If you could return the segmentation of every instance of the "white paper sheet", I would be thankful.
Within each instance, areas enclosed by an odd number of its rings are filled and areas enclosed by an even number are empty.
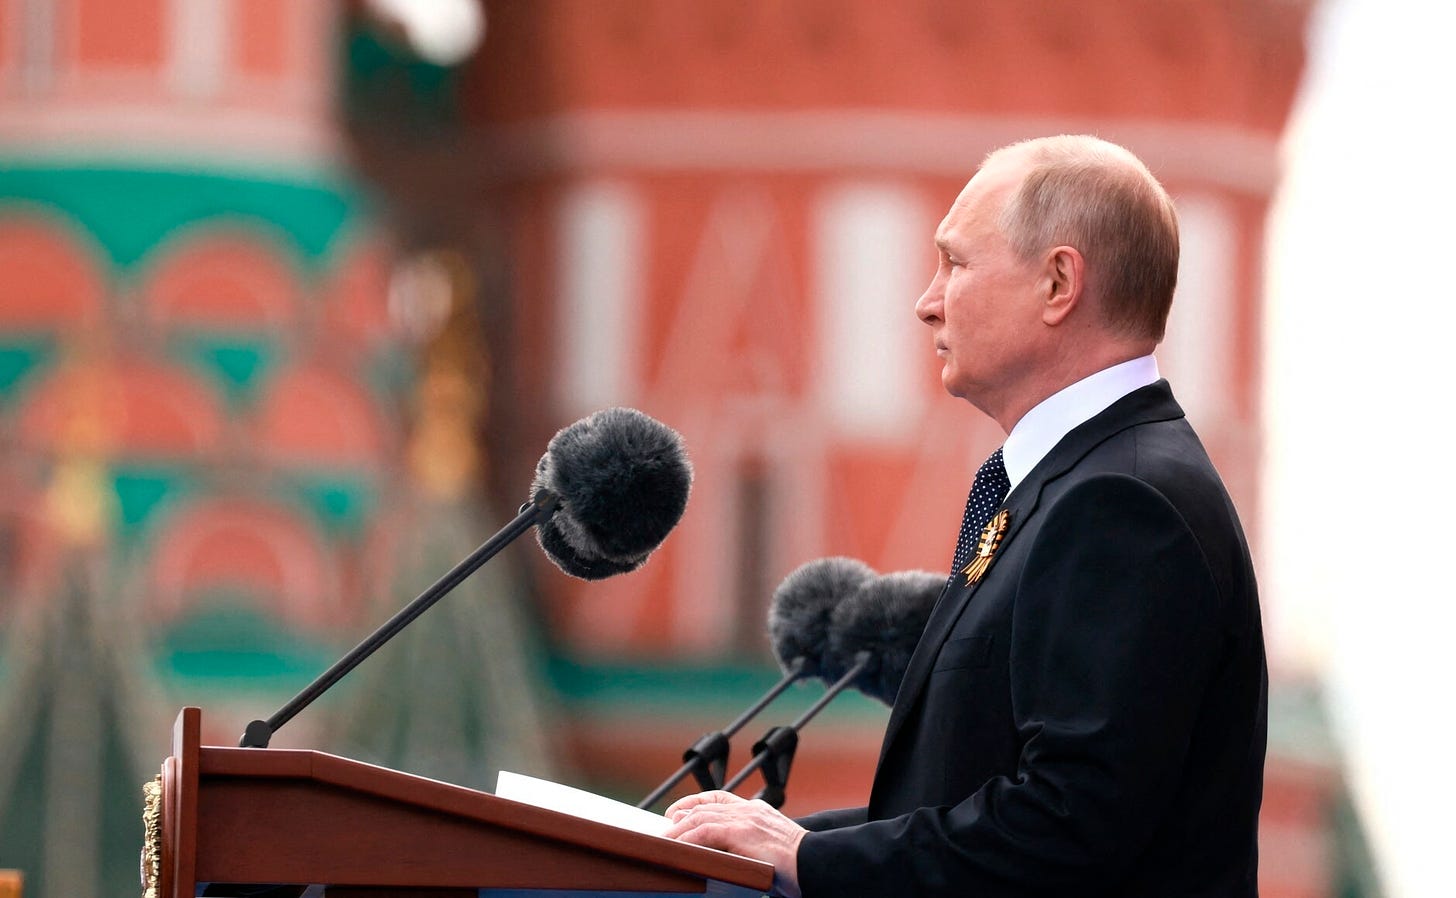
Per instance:
[[[499,797],[532,805],[650,835],[663,836],[671,823],[662,815],[580,789],[541,779],[507,771],[500,771],[495,793]]]

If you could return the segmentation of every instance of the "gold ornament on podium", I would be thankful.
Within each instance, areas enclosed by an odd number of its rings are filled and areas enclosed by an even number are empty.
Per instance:
[[[141,855],[142,898],[158,898],[160,889],[162,848],[161,839],[162,800],[163,794],[162,777],[159,773],[152,781],[143,784],[144,804],[142,817],[144,828],[144,837]]]

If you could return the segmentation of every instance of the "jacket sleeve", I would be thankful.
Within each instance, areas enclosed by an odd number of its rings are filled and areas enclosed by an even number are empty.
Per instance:
[[[1016,771],[992,779],[955,805],[922,808],[900,817],[805,835],[799,850],[798,867],[804,898],[906,895],[931,896],[1059,894],[1088,893],[1116,877],[1148,844],[1177,784],[1203,693],[1219,654],[1220,598],[1201,548],[1183,519],[1161,494],[1135,477],[1108,474],[1075,485],[1045,510],[1043,524],[1024,535],[1034,541],[1018,576],[1011,622],[1010,667],[1011,712],[1021,748]],[[926,714],[956,713],[954,708],[937,707]]]
[[[862,807],[820,811],[795,820],[799,825],[811,831],[823,831],[848,826],[858,825],[867,822],[867,808]]]

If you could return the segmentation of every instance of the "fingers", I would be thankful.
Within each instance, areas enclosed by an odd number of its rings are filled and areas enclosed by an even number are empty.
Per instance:
[[[674,821],[678,820],[686,813],[696,807],[711,804],[730,804],[746,802],[746,800],[730,792],[719,790],[715,790],[687,796],[672,804],[664,813],[667,818]]]
[[[733,806],[743,804],[745,800],[731,793],[720,791],[712,791],[685,797],[668,808],[665,815],[672,823],[665,836],[710,847],[723,847],[721,843],[723,834],[720,823]]]
[[[779,835],[798,826],[761,800],[750,801],[727,793],[702,793],[701,801],[691,802],[687,798],[671,807],[667,815],[673,823],[664,835],[684,841],[730,850],[743,847],[765,837]]]
[[[761,800],[750,801],[726,792],[708,792],[686,798],[672,805],[668,814],[673,823],[664,835],[677,840],[759,859],[775,867],[775,894],[797,895],[797,850],[806,830]]]
[[[724,822],[706,819],[706,815],[686,813],[664,833],[669,838],[679,841],[724,850],[730,850],[730,834]]]

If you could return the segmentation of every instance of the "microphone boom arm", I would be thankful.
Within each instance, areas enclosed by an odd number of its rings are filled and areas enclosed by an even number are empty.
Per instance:
[[[785,799],[785,789],[788,773],[797,745],[797,733],[831,701],[860,675],[872,660],[870,651],[861,651],[855,655],[855,663],[812,705],[787,727],[774,727],[754,746],[755,754],[751,761],[722,788],[732,792],[755,770],[764,767],[765,787],[757,796],[776,808],[781,807]]]
[[[805,663],[803,655],[793,659],[783,677],[765,695],[722,730],[705,734],[683,754],[684,764],[641,801],[636,807],[643,809],[650,808],[691,772],[703,790],[711,790],[721,788],[726,769],[729,747],[728,740],[800,677]]]
[[[338,661],[265,721],[255,720],[248,724],[239,744],[243,748],[266,748],[274,733],[344,676],[523,533],[550,519],[560,505],[560,498],[548,490],[541,490],[534,501],[524,503],[515,518]]]

